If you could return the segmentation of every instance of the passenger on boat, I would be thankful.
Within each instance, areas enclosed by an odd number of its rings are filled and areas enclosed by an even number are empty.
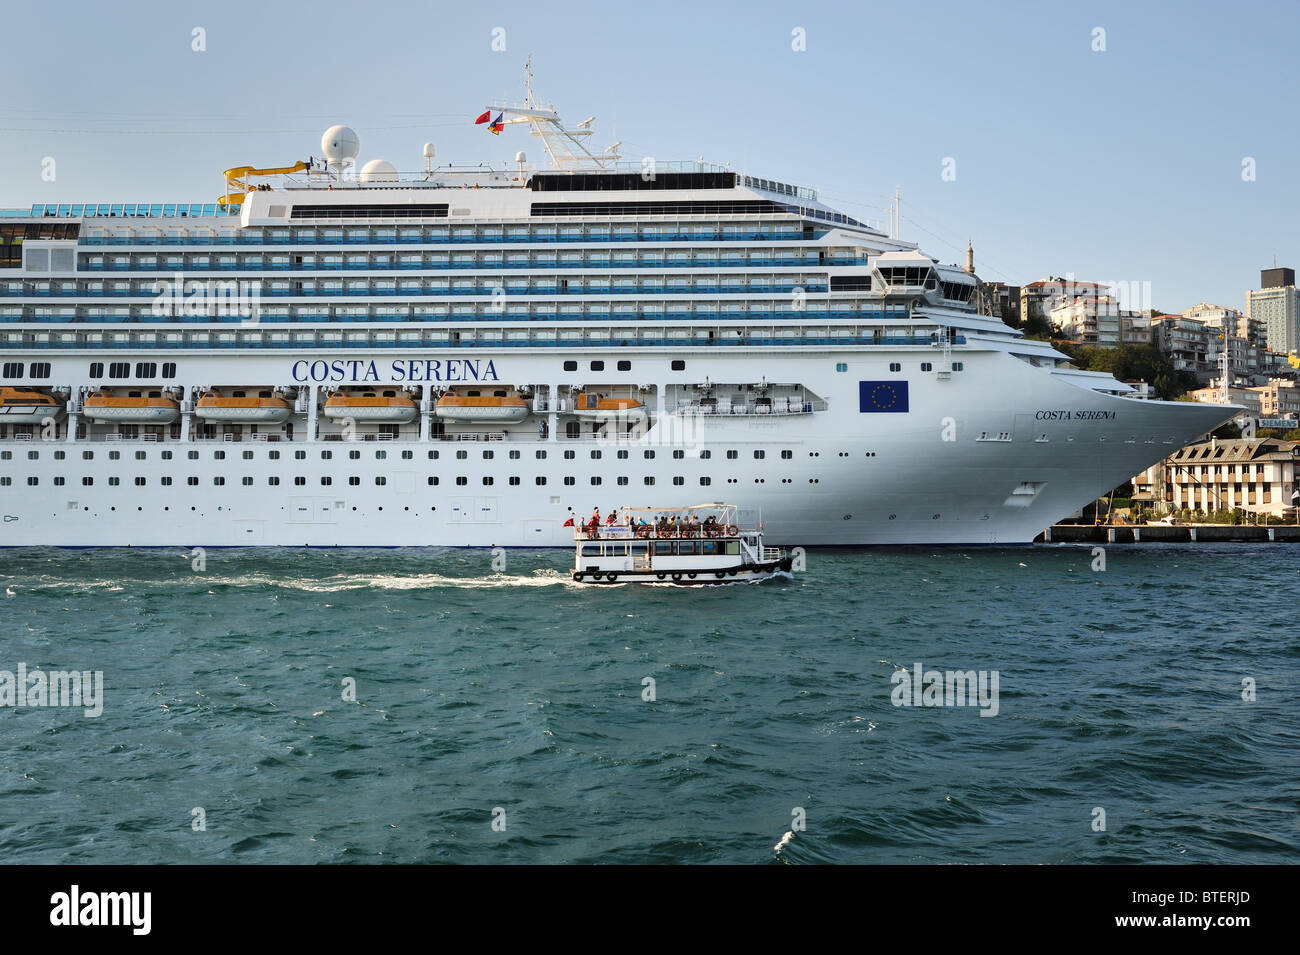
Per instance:
[[[605,521],[605,525],[615,525],[618,521],[617,509],[609,513]]]

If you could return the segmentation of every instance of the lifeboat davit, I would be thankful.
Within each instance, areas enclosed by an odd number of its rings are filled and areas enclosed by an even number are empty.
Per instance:
[[[530,413],[524,398],[507,396],[503,393],[485,397],[474,393],[463,395],[449,392],[438,399],[435,412],[439,418],[456,421],[473,422],[512,423],[522,421]]]
[[[603,421],[613,420],[636,421],[647,417],[644,403],[632,397],[606,397],[591,393],[579,392],[575,398],[574,414],[580,418]]]
[[[159,391],[130,391],[125,396],[106,392],[94,392],[85,399],[83,409],[85,416],[96,422],[107,423],[138,423],[164,425],[175,422],[179,416],[179,405],[177,401]]]
[[[48,418],[58,417],[63,412],[63,404],[50,395],[33,390],[13,387],[0,387],[0,424],[39,424]]]
[[[394,390],[385,391],[337,392],[329,397],[324,407],[324,416],[334,420],[351,420],[359,422],[409,422],[417,416],[419,410],[411,397]]]
[[[256,424],[284,422],[294,412],[290,402],[268,390],[259,391],[254,394],[236,390],[227,395],[214,391],[206,393],[196,404],[195,413],[197,417],[209,421]]]

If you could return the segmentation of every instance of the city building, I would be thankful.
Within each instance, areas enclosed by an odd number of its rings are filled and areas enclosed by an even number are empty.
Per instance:
[[[1159,511],[1186,509],[1206,513],[1217,510],[1238,509],[1281,517],[1292,514],[1298,498],[1297,476],[1300,471],[1300,443],[1273,438],[1215,440],[1186,446],[1133,478],[1134,502],[1150,506]]]
[[[1107,294],[1099,295],[1084,295],[1067,302],[1062,302],[1050,310],[1049,315],[1052,324],[1067,339],[1084,343],[1113,347],[1120,344],[1151,344],[1150,316],[1142,312],[1120,308],[1119,302]]]
[[[1249,389],[1259,394],[1261,417],[1270,419],[1289,418],[1293,419],[1300,418],[1300,386],[1295,381],[1279,378],[1270,380],[1265,386]]]
[[[1232,307],[1201,303],[1181,312],[1183,317],[1201,322],[1208,328],[1214,328],[1242,339],[1251,345],[1262,348],[1267,347],[1267,327],[1265,322],[1251,317]]]
[[[1261,289],[1248,290],[1246,294],[1246,315],[1266,326],[1267,343],[1273,351],[1285,354],[1300,351],[1300,290],[1296,289],[1294,268],[1274,268],[1261,271]]]

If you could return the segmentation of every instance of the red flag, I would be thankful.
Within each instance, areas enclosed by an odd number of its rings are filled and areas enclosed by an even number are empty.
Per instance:
[[[575,524],[574,518],[571,517],[561,526],[566,527],[573,527]]]
[[[503,113],[499,113],[497,117],[489,127],[489,131],[495,135],[499,135],[503,130],[504,126],[503,121]]]
[[[475,126],[489,121],[491,114],[489,109],[477,117],[475,121]]]

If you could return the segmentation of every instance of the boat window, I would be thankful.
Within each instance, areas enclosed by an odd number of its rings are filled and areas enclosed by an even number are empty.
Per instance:
[[[726,554],[733,556],[739,555],[740,551],[738,541],[733,540],[725,542]]]
[[[677,554],[683,556],[693,556],[697,555],[698,551],[696,542],[688,541],[681,541],[677,543]]]
[[[720,553],[719,546],[719,542],[715,541],[705,541],[701,543],[701,554],[707,556],[715,556]]]
[[[582,548],[582,556],[586,557],[591,556],[601,556],[601,544],[584,544]]]

